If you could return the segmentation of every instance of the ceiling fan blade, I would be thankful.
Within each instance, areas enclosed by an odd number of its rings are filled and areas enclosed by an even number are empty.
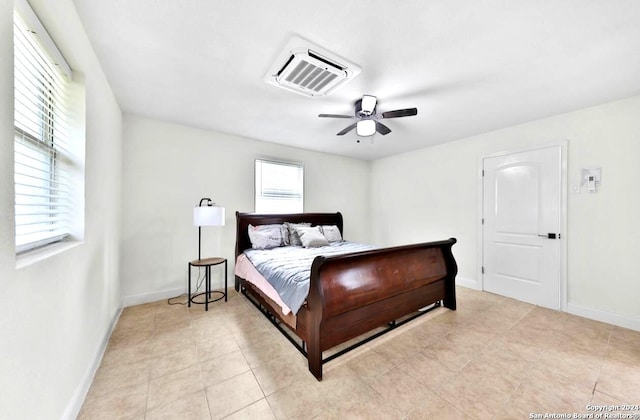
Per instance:
[[[352,116],[344,115],[332,114],[319,114],[318,117],[331,118],[339,118],[352,119],[356,117]]]
[[[385,112],[381,113],[382,118],[393,118],[411,116],[417,115],[417,108],[410,108],[408,109],[404,109]]]
[[[336,134],[339,136],[343,135],[354,129],[357,125],[357,123],[355,123],[350,125],[338,133]]]
[[[385,135],[391,132],[391,130],[385,125],[377,121],[376,122],[376,131],[382,135]]]

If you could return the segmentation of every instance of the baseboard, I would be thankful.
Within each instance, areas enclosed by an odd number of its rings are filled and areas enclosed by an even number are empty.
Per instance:
[[[167,299],[181,295],[186,293],[186,289],[182,288],[172,289],[143,294],[133,295],[123,297],[122,306],[127,307],[146,303],[155,302],[163,299]]]
[[[571,303],[567,303],[567,312],[571,314],[580,316],[586,318],[607,323],[621,327],[631,329],[636,331],[640,331],[640,318],[636,318],[625,315],[584,306]]]
[[[73,420],[77,418],[93,381],[96,373],[104,355],[110,338],[122,311],[121,307],[115,314],[107,331],[103,338],[101,343],[96,352],[93,362],[89,367],[85,373],[73,396],[69,402],[61,418],[65,420]]]
[[[480,290],[479,284],[476,280],[457,276],[455,280],[457,286],[460,286],[476,290]]]

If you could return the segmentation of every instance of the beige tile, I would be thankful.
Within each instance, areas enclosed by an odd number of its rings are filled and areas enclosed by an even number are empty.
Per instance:
[[[640,331],[636,331],[620,327],[614,326],[611,331],[611,336],[613,340],[613,338],[627,342],[631,344],[635,344],[636,348],[640,348]]]
[[[361,378],[346,364],[334,366],[334,369],[325,370],[322,381],[316,382],[317,388],[324,394],[327,406],[341,406],[370,403],[379,398],[379,394]]]
[[[520,320],[518,324],[525,327],[549,331],[558,331],[562,329],[564,323],[567,319],[569,314],[541,307],[536,307]]]
[[[167,329],[153,332],[155,333],[148,342],[148,352],[151,357],[155,357],[175,353],[189,345],[193,345],[194,341],[189,328],[185,327],[186,328],[171,329]]]
[[[571,332],[575,333],[576,335],[580,335],[590,339],[608,339],[608,338],[613,328],[613,325],[601,322],[574,315],[568,315],[562,326],[562,331]]]
[[[559,334],[557,331],[550,329],[540,329],[535,327],[523,325],[520,321],[516,325],[501,335],[499,339],[514,343],[520,344],[524,347],[529,348],[528,352],[534,353],[538,356],[544,351],[551,347],[555,346],[559,339]]]
[[[219,316],[224,316],[225,312],[224,303],[220,302],[212,303],[210,302],[209,306],[209,310],[207,311],[204,304],[194,304],[192,303],[191,307],[187,307],[186,309],[190,319],[193,320],[203,317],[209,318]]]
[[[321,414],[314,418],[316,420],[342,420],[346,419],[355,420],[400,420],[406,418],[404,414],[392,406],[382,399],[378,399],[362,403],[361,402],[351,403],[347,401],[343,404],[326,408]]]
[[[446,337],[458,348],[463,348],[468,347],[476,349],[482,349],[487,347],[499,337],[499,333],[496,331],[489,328],[477,328],[470,324],[464,326],[460,326],[453,329],[450,332]]]
[[[349,359],[349,360],[346,364],[351,368],[353,372],[365,381],[368,382],[383,373],[387,371],[393,367],[383,356],[376,352],[370,349],[359,353],[354,357]]]
[[[198,364],[198,356],[195,345],[191,343],[186,343],[183,347],[176,352],[155,357],[150,360],[150,378],[153,379],[167,374],[185,369],[186,368]]]
[[[423,347],[427,347],[439,339],[448,334],[450,327],[442,323],[437,322],[430,319],[422,320],[429,315],[427,315],[407,325],[411,332],[413,334],[423,343]]]
[[[450,310],[432,319],[433,323],[438,323],[449,327],[458,326],[471,322],[477,317],[478,313],[477,311],[473,311],[467,310],[462,309],[462,304],[459,304],[459,309],[454,311]]]
[[[308,372],[306,359],[243,297],[231,292],[228,302],[216,302],[207,313],[200,304],[189,309],[163,301],[127,308],[122,312],[79,418],[104,418],[145,419],[160,418],[279,418],[357,419],[478,418],[512,419],[528,417],[531,412],[583,412],[587,403],[616,405],[636,400],[640,374],[640,333],[474,290],[457,288],[460,311],[439,308],[325,365],[323,381],[319,382]]]
[[[259,400],[263,399],[264,395],[252,372],[248,371],[229,379],[206,388],[206,393],[212,419],[218,419],[223,418],[250,405]]]
[[[558,349],[550,348],[544,351],[536,362],[536,366],[540,366],[560,373],[567,377],[573,378],[573,380],[582,383],[589,383],[594,384],[597,379],[604,356],[592,353],[575,348],[567,349]]]
[[[288,343],[282,343],[279,341],[270,341],[268,342],[264,342],[243,348],[241,350],[251,368],[255,368],[263,364],[280,357],[286,356],[290,348],[283,344],[292,345]]]
[[[406,415],[414,408],[416,402],[433,394],[433,392],[426,387],[407,375],[406,373],[399,369],[393,369],[375,378],[369,385],[376,391],[391,405]]]
[[[117,389],[139,384],[146,384],[149,380],[151,365],[151,359],[145,359],[129,363],[122,363],[100,366],[92,384],[92,390],[95,395],[103,395],[111,392]]]
[[[195,365],[179,371],[174,372],[158,378],[152,379],[149,383],[149,392],[147,405],[147,409],[151,409],[168,402],[174,401],[204,388],[203,382],[201,378],[199,367]]]
[[[135,319],[139,319],[142,317],[155,315],[159,302],[148,303],[124,308],[123,309],[120,315],[119,320],[127,319],[131,318]]]
[[[409,420],[436,419],[461,419],[465,420],[471,418],[440,397],[435,395],[433,395],[421,400],[405,419]]]
[[[261,343],[272,341],[274,338],[272,332],[265,328],[259,328],[255,329],[235,329],[231,332],[234,338],[240,347],[240,348],[244,348],[253,345],[257,345]],[[271,328],[276,329],[272,326]]]
[[[205,314],[207,315],[195,318],[191,318],[190,325],[192,338],[197,343],[214,339],[218,339],[231,336],[231,331],[227,324],[226,317],[224,316],[217,316],[209,314]]]
[[[157,311],[154,316],[154,331],[166,331],[167,329],[188,328],[189,326],[190,319],[188,311],[183,306],[182,308]]]
[[[482,419],[492,418],[500,413],[503,406],[518,386],[518,382],[507,373],[502,372],[498,369],[485,363],[473,363],[466,366],[455,377],[440,388],[439,395],[450,404],[472,417]]]
[[[526,378],[522,381],[528,386],[536,387],[540,392],[546,392],[551,388],[557,396],[569,401],[585,402],[589,400],[593,391],[596,382],[595,379],[591,380],[584,379],[582,374],[574,375],[569,374],[565,371],[561,371],[554,367],[541,363],[537,363],[528,373]]]
[[[120,319],[113,331],[109,341],[109,347],[112,348],[120,346],[127,346],[143,342],[147,340],[152,336],[154,329],[153,315],[150,315],[139,319],[132,317],[127,318],[129,319]]]
[[[550,347],[561,351],[572,352],[576,352],[582,354],[589,354],[594,357],[602,358],[607,350],[609,338],[605,338],[593,339],[587,338],[578,334],[572,333],[567,334],[566,330],[558,333],[558,340]]]
[[[278,419],[308,419],[316,417],[320,414],[327,408],[325,393],[319,387],[316,380],[313,376],[309,375],[281,389],[266,397],[271,408]]]
[[[598,391],[594,391],[590,402],[592,405],[615,406],[619,406],[623,404],[623,402],[609,395],[602,393]]]
[[[455,379],[472,383],[476,383],[480,384],[484,387],[489,388],[495,393],[506,394],[510,395],[517,387],[520,383],[519,379],[515,377],[508,371],[487,363],[475,360],[465,366],[462,370],[458,372]]]
[[[426,356],[435,360],[442,364],[451,370],[456,371],[460,369],[469,362],[480,355],[486,344],[480,343],[466,342],[460,337],[452,339],[449,335],[424,349],[422,353]]]
[[[266,420],[276,420],[276,418],[268,403],[266,399],[262,399],[244,408],[225,418],[225,420],[243,420],[247,419]]]
[[[616,360],[621,363],[636,366],[640,366],[640,344],[632,340],[628,340],[612,336],[608,344],[606,352],[605,359],[610,360]]]
[[[166,403],[151,410],[147,411],[145,420],[171,420],[175,419],[188,420],[211,420],[206,397],[204,390],[200,390],[171,402]]]
[[[199,360],[202,362],[228,354],[240,350],[238,345],[234,338],[230,334],[225,336],[213,336],[205,340],[197,341],[196,346]]]
[[[409,331],[392,337],[384,337],[386,340],[381,337],[375,340],[372,347],[373,351],[379,354],[390,363],[396,364],[426,347],[426,344],[416,335]]]
[[[416,352],[413,356],[406,359],[400,364],[397,367],[415,380],[433,390],[437,390],[445,383],[455,375],[454,371],[434,359],[427,356],[422,352]]]
[[[588,402],[574,397],[558,394],[559,389],[549,387],[546,392],[541,392],[539,389],[527,384],[522,384],[514,393],[508,403],[504,407],[504,412],[508,412],[517,418],[530,418],[528,413],[535,413],[539,414],[550,413],[578,413],[583,412]]]
[[[95,420],[128,419],[137,416],[144,416],[147,397],[148,382],[145,383],[117,389],[99,397],[95,397],[89,394],[81,409],[78,420]]]
[[[536,306],[528,303],[519,301],[512,299],[507,298],[502,301],[498,304],[492,306],[487,312],[500,314],[512,320],[519,320],[523,318],[536,308]]]
[[[278,390],[285,387],[302,378],[303,375],[309,375],[304,365],[296,363],[291,363],[290,357],[284,356],[272,360],[253,368],[253,372],[265,395],[269,395]]]
[[[638,400],[640,393],[640,365],[634,364],[629,364],[625,358],[614,358],[608,357],[602,365],[595,390],[624,402],[635,404]]]
[[[203,380],[205,387],[211,386],[250,370],[250,368],[240,350],[203,362],[200,365]]]
[[[148,340],[143,342],[137,342],[130,345],[114,347],[109,346],[104,354],[101,365],[106,366],[111,366],[124,365],[142,361],[150,357]]]

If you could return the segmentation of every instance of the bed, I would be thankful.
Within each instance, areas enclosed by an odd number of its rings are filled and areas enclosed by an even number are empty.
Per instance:
[[[393,247],[372,249],[334,256],[317,256],[312,262],[306,300],[297,312],[284,313],[280,304],[273,295],[262,290],[260,285],[243,273],[235,276],[235,289],[243,294],[261,309],[282,332],[282,325],[302,341],[301,352],[307,357],[309,370],[318,380],[322,380],[322,365],[331,359],[323,358],[323,352],[380,327],[394,328],[399,325],[398,320],[406,322],[425,312],[420,309],[442,305],[452,310],[456,310],[455,281],[457,267],[451,248],[456,242],[455,237],[446,240]],[[343,237],[343,219],[341,213],[261,214],[236,212],[236,261],[243,256],[244,251],[252,248],[248,231],[250,226],[270,225],[287,223],[307,223],[313,226],[337,226]]]

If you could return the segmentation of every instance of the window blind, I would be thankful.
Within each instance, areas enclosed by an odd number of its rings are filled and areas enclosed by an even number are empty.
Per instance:
[[[71,184],[69,150],[68,87],[69,79],[63,66],[57,65],[43,46],[42,37],[48,37],[43,27],[39,34],[18,13],[14,11],[14,157],[16,252],[21,252],[62,240],[70,234],[70,219],[71,205],[69,192]]]
[[[259,213],[299,213],[303,211],[303,200],[304,196],[303,191],[303,174],[304,172],[302,164],[272,161],[260,159],[256,159],[255,166],[256,181],[255,185],[256,189],[255,211]]]

